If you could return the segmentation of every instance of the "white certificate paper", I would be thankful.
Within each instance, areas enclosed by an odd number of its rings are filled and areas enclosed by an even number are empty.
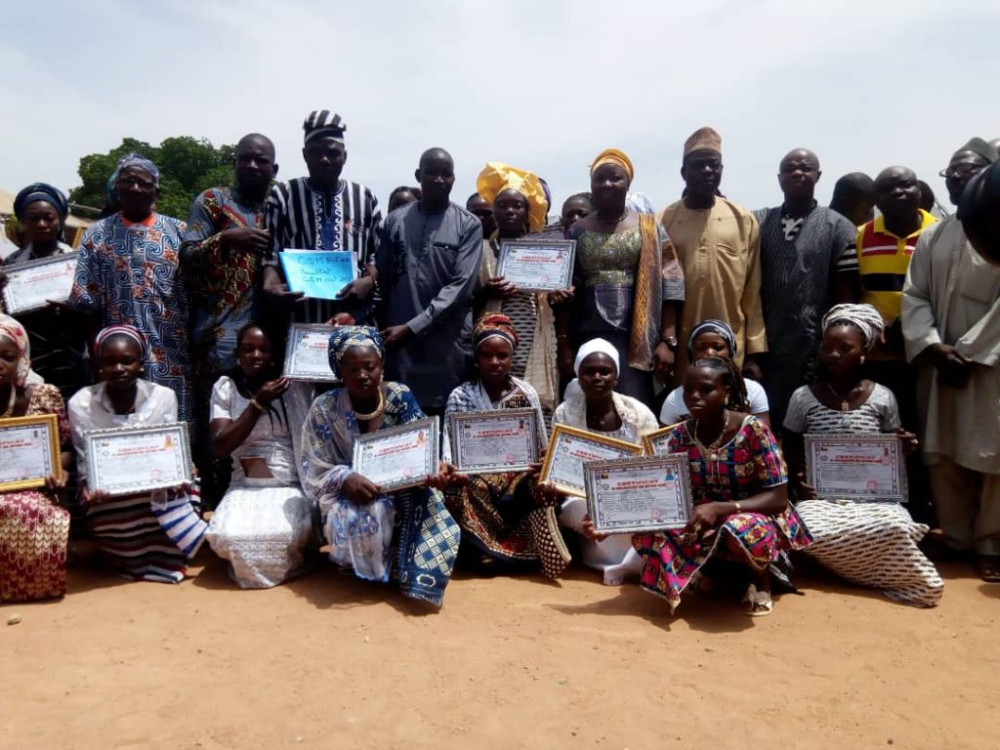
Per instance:
[[[907,493],[905,469],[900,440],[893,434],[856,435],[838,434],[806,434],[805,439],[807,470],[807,480],[815,489],[818,496],[833,498],[851,498],[861,500],[895,500],[906,503]]]
[[[20,418],[0,419],[0,490],[7,491],[42,486],[49,475],[58,476],[62,473],[58,448],[57,419],[56,415],[40,415]]]
[[[497,274],[517,287],[519,291],[532,292],[545,292],[570,289],[572,283],[572,277],[575,254],[575,240],[561,240],[543,241],[520,240],[514,241],[508,240],[502,242],[497,264]]]
[[[449,432],[451,443],[452,456],[459,471],[465,474],[519,472],[526,470],[538,460],[539,452],[537,438],[536,411],[531,408],[462,413],[452,415]]]
[[[289,329],[283,375],[292,379],[314,382],[335,382],[339,380],[330,367],[328,353],[330,336],[334,327],[321,324],[305,324],[293,323]]]
[[[683,528],[688,524],[691,512],[690,469],[687,454],[674,454],[665,456],[647,457],[588,463],[585,467],[588,511],[597,531],[601,533],[636,533],[655,530]]]
[[[564,494],[582,497],[586,497],[586,490],[584,465],[589,462],[633,457],[642,454],[642,447],[626,442],[612,439],[563,425],[554,425],[539,482],[553,484]]]
[[[8,281],[3,290],[3,307],[8,314],[14,315],[45,307],[49,301],[64,302],[69,299],[77,265],[78,253],[74,252],[54,256],[21,264],[3,267],[3,271],[8,277]]]
[[[438,473],[439,439],[439,426],[436,418],[425,418],[411,423],[362,435],[355,440],[352,469],[380,487],[384,493],[422,484],[428,476]]]
[[[115,495],[130,494],[173,487],[192,480],[191,463],[186,424],[181,423],[157,426],[93,431],[85,433],[88,465],[88,486]]]

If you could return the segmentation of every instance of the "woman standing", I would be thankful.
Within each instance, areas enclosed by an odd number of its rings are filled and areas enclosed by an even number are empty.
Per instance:
[[[486,565],[540,565],[547,578],[557,578],[571,559],[560,531],[554,503],[536,504],[535,495],[538,467],[528,471],[461,476],[451,464],[450,417],[463,412],[529,408],[535,410],[539,445],[543,447],[548,443],[540,401],[531,385],[511,374],[511,364],[519,345],[518,335],[510,319],[502,315],[487,315],[480,318],[473,332],[474,354],[479,378],[462,384],[451,393],[446,406],[443,439],[443,464],[441,481],[445,489],[445,501],[449,510],[462,529],[463,539],[478,548]]]
[[[74,309],[95,316],[100,326],[127,325],[138,329],[148,342],[147,378],[152,382],[172,389],[177,394],[179,415],[182,420],[190,420],[189,398],[188,303],[179,264],[179,254],[185,223],[156,213],[154,207],[159,191],[159,171],[149,160],[131,153],[120,160],[115,176],[115,190],[122,210],[90,226],[84,235],[69,304]]]
[[[671,378],[677,345],[676,326],[679,305],[684,299],[683,273],[668,237],[653,215],[636,213],[625,207],[628,191],[634,175],[632,162],[624,152],[608,148],[596,157],[591,167],[591,190],[595,211],[575,223],[567,236],[577,241],[574,285],[577,290],[577,304],[559,307],[556,324],[560,375],[568,380],[572,375],[573,346],[592,338],[601,337],[628,355],[618,377],[620,391],[647,404],[652,404],[654,388],[652,375],[664,383]]]
[[[275,376],[270,339],[259,325],[251,322],[237,331],[236,349],[237,367],[215,383],[212,394],[210,428],[216,457],[231,457],[232,475],[230,486],[212,518],[205,536],[216,554],[230,562],[230,575],[241,588],[268,588],[279,584],[301,571],[304,565],[304,551],[313,537],[313,505],[302,492],[298,478],[300,429],[310,404],[311,386]]]
[[[536,390],[543,406],[550,415],[558,399],[558,372],[556,362],[555,318],[550,304],[558,304],[568,299],[565,293],[545,293],[519,292],[515,286],[497,275],[497,264],[502,242],[506,240],[531,239],[530,234],[542,231],[546,225],[548,205],[543,186],[537,175],[497,162],[489,162],[477,179],[477,193],[492,205],[497,231],[492,237],[484,238],[484,250],[480,276],[479,309],[506,315],[520,333],[520,342],[511,365],[513,376],[525,379]]]
[[[406,489],[386,495],[376,484],[351,469],[354,440],[361,435],[419,420],[425,416],[408,388],[401,383],[383,382],[384,342],[376,329],[370,327],[340,326],[331,333],[329,351],[331,369],[339,375],[344,385],[322,394],[313,402],[302,431],[303,487],[308,497],[319,505],[331,561],[352,570],[358,578],[388,582],[395,569],[403,595],[440,606],[451,574],[460,539],[460,530],[445,508],[443,497],[437,489]]]
[[[103,557],[114,572],[128,579],[178,583],[185,577],[188,560],[197,553],[206,527],[194,511],[188,487],[179,487],[112,497],[100,490],[88,488],[81,494],[86,507],[84,524],[98,544]],[[85,487],[87,479],[86,433],[94,430],[162,425],[178,422],[177,397],[173,390],[140,378],[146,359],[145,342],[140,331],[128,326],[113,326],[104,329],[96,336],[94,351],[100,383],[80,390],[69,402],[69,416],[80,484]],[[173,512],[180,510],[186,521],[168,529],[161,527],[159,510],[169,509]]]
[[[61,300],[53,300],[53,303],[44,308],[17,314],[27,333],[32,354],[32,368],[48,383],[57,387],[64,399],[68,399],[88,381],[84,359],[87,331],[76,316],[67,313]],[[0,289],[7,282],[4,272],[14,266],[74,252],[73,248],[63,241],[63,233],[69,207],[66,197],[62,192],[48,184],[36,183],[20,191],[14,201],[14,212],[29,244],[0,261]]]
[[[672,612],[679,606],[682,593],[708,561],[717,556],[743,564],[748,570],[752,580],[742,601],[745,613],[755,617],[772,612],[771,581],[773,575],[790,585],[788,551],[809,545],[810,535],[787,499],[787,478],[784,462],[771,431],[757,418],[732,409],[732,397],[741,387],[735,361],[713,358],[697,361],[685,372],[684,399],[691,418],[673,428],[667,442],[669,453],[686,453],[689,458],[694,511],[686,529],[634,535],[632,543],[644,560],[640,583],[643,588],[666,599]]]
[[[928,530],[928,526],[914,522],[905,508],[896,500],[860,501],[849,498],[818,498],[814,488],[805,482],[804,434],[848,434],[897,433],[907,453],[916,448],[916,437],[902,429],[895,398],[890,390],[863,377],[861,369],[867,352],[875,346],[885,327],[877,310],[869,304],[850,305],[844,304],[833,307],[822,320],[823,336],[820,353],[823,374],[816,383],[798,388],[792,396],[784,422],[784,445],[797,499],[796,509],[812,533],[813,543],[805,552],[848,581],[880,589],[889,599],[919,606],[936,606],[945,586],[934,566],[916,546]]]
[[[636,399],[616,392],[620,367],[618,350],[604,339],[594,339],[580,347],[574,366],[579,381],[567,387],[566,399],[555,411],[553,425],[562,424],[619,440],[639,444],[642,435],[658,428],[657,420],[648,407]],[[599,540],[587,536],[582,545],[583,564],[603,572],[603,580],[606,585],[620,585],[627,576],[639,573],[640,561],[633,550],[629,535],[615,535]],[[584,535],[587,509],[585,498],[563,498],[559,519],[561,524]],[[539,495],[549,497],[555,494],[551,487],[541,486]]]
[[[0,314],[0,423],[5,419],[43,414],[57,415],[63,477],[46,476],[44,489],[0,492],[0,603],[62,597],[66,589],[66,561],[70,519],[69,512],[60,506],[60,495],[66,484],[65,470],[72,465],[72,454],[69,445],[69,428],[62,398],[55,386],[38,383],[27,384],[30,360],[28,337],[23,327],[13,318]]]

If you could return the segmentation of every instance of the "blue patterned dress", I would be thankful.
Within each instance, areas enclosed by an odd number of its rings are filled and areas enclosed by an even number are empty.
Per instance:
[[[69,301],[70,307],[98,315],[101,327],[122,324],[135,326],[147,339],[148,354],[145,377],[150,381],[171,388],[177,394],[180,420],[190,419],[189,396],[188,304],[179,265],[179,250],[185,224],[179,220],[154,213],[145,222],[131,223],[119,213],[91,225],[82,238],[75,278]]]

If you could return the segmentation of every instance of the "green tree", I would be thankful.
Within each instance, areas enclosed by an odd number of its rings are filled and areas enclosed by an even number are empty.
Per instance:
[[[70,200],[74,203],[100,208],[106,204],[106,185],[121,156],[134,152],[150,159],[159,168],[161,194],[157,201],[157,212],[186,220],[193,200],[198,194],[209,187],[230,185],[233,180],[234,145],[223,145],[216,148],[206,139],[199,139],[189,136],[166,138],[158,147],[133,138],[125,138],[120,145],[106,154],[91,154],[81,158],[78,172],[83,184],[70,192]]]

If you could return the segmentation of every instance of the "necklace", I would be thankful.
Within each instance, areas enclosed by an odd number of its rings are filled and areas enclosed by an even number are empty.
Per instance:
[[[724,425],[720,433],[712,443],[706,446],[701,442],[697,435],[699,423],[696,419],[694,425],[693,438],[695,443],[704,457],[708,460],[715,462],[719,462],[719,449],[723,439],[729,427],[729,413],[727,409],[725,413]]]
[[[13,415],[16,401],[16,387],[12,382],[10,385],[10,394],[7,407],[0,417],[8,417]]]
[[[381,388],[378,389],[379,398],[378,405],[374,411],[368,414],[365,414],[355,411],[355,419],[358,421],[362,421],[367,422],[372,421],[382,416],[385,404]]]
[[[836,399],[840,400],[840,408],[842,412],[846,412],[850,410],[849,398],[857,386],[853,387],[845,397],[840,394],[828,383],[826,383],[828,390],[834,395]]]

